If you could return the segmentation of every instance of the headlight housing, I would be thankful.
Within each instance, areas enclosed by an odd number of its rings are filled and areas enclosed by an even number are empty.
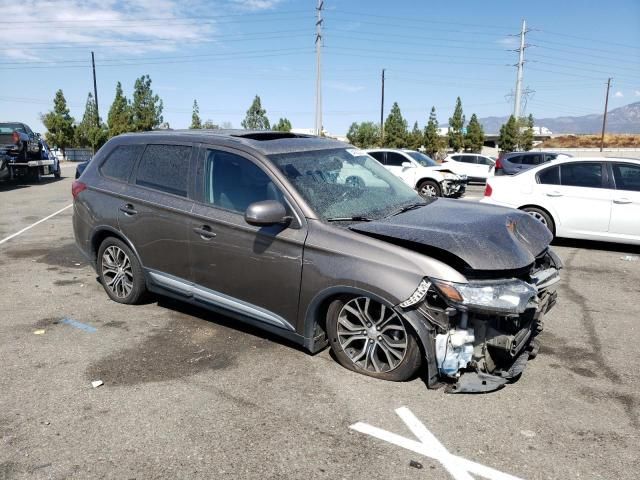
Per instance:
[[[538,292],[536,287],[518,279],[483,281],[474,281],[467,283],[457,283],[440,280],[432,279],[433,284],[448,302],[456,306],[471,310],[492,313],[517,314],[524,312],[532,298],[536,296]]]

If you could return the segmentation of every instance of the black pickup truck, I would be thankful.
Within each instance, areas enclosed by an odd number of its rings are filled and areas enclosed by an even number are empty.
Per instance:
[[[53,174],[56,178],[60,178],[61,170],[58,160],[48,149],[39,134],[33,132],[28,125],[18,122],[0,122],[0,179],[12,179],[18,177],[25,177],[38,181],[42,175]]]

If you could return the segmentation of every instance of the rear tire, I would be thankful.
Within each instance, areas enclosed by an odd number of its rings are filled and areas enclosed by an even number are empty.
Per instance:
[[[143,270],[136,256],[124,242],[114,237],[107,237],[100,246],[97,258],[97,269],[100,280],[106,292],[113,301],[124,304],[139,304],[146,292],[146,285]]]
[[[54,173],[54,178],[56,179],[60,179],[61,177],[61,166],[59,160],[57,163],[57,169]]]
[[[424,198],[442,197],[441,189],[437,182],[430,180],[426,180],[421,182],[418,186],[418,193]]]
[[[358,373],[380,379],[400,382],[412,378],[420,367],[422,362],[422,356],[415,334],[404,320],[392,308],[366,296],[354,297],[346,296],[333,301],[328,308],[326,325],[331,348],[337,360],[343,367]]]
[[[539,208],[535,207],[526,207],[522,209],[522,210],[528,213],[548,228],[555,237],[555,225],[553,220],[549,214],[545,211]]]

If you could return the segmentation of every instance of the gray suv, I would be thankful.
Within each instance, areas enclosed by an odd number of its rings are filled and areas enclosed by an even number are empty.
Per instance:
[[[498,207],[436,198],[426,200],[363,151],[334,140],[277,132],[192,130],[120,135],[102,147],[72,187],[74,203],[73,225],[77,244],[94,266],[107,293],[114,301],[133,305],[149,291],[195,304],[262,328],[300,344],[313,354],[330,345],[338,361],[348,369],[385,380],[402,381],[421,374],[432,388],[446,380],[450,392],[491,391],[520,376],[527,359],[535,355],[543,318],[556,301],[555,285],[562,263],[549,247],[551,232],[526,213]],[[354,173],[368,181],[364,184],[347,181]]]
[[[529,151],[527,152],[510,152],[501,154],[495,164],[495,175],[513,175],[553,160],[572,157],[568,154],[552,152],[535,152]]]

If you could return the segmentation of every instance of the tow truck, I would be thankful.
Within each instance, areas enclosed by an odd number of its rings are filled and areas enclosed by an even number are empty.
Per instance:
[[[11,180],[21,177],[25,177],[30,180],[39,181],[43,175],[53,174],[58,179],[61,175],[61,167],[58,159],[49,149],[43,138],[38,134],[33,132],[29,126],[20,122],[0,122],[0,179],[7,179]]]

